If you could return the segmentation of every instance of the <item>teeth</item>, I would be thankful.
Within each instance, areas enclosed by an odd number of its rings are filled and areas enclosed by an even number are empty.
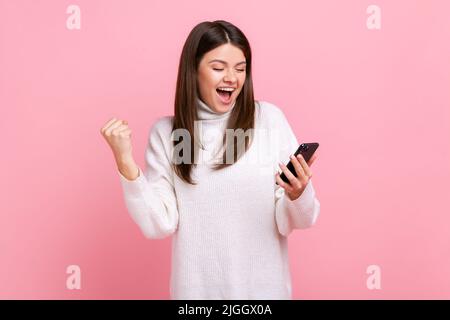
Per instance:
[[[232,88],[225,87],[221,88],[219,87],[218,89],[225,91],[226,91],[232,92],[236,89]]]

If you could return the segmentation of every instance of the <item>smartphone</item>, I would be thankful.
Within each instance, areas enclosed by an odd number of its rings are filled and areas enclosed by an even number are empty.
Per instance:
[[[300,145],[294,154],[296,156],[299,154],[301,154],[307,163],[310,160],[312,156],[319,146],[319,143],[315,142],[313,143],[304,143],[300,144]],[[297,177],[297,174],[293,165],[291,161],[289,161],[288,165],[287,163],[287,168],[292,172],[295,177]],[[287,177],[285,175],[283,171],[280,176],[280,177],[284,182],[289,183],[289,181]]]

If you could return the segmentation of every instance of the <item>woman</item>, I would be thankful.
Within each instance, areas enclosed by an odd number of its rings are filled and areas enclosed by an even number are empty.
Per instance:
[[[201,22],[190,33],[183,48],[178,71],[174,115],[159,118],[151,128],[145,155],[146,171],[142,171],[136,164],[132,157],[131,132],[126,121],[113,118],[104,125],[101,132],[113,151],[128,211],[145,236],[151,239],[163,238],[172,235],[172,270],[170,282],[171,299],[291,299],[291,279],[288,260],[287,237],[293,229],[311,227],[315,222],[320,212],[320,204],[315,195],[310,167],[316,155],[307,164],[303,158],[290,156],[298,148],[298,142],[282,111],[271,103],[254,100],[251,70],[251,49],[246,37],[237,27],[227,21]],[[284,166],[289,160],[293,161],[297,178]],[[290,182],[286,184],[280,177],[278,165]],[[240,133],[230,138],[229,132]]]

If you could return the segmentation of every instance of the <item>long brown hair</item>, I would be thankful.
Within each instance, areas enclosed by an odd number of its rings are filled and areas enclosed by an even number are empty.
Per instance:
[[[247,39],[240,29],[228,22],[221,20],[211,22],[207,21],[195,26],[188,36],[183,48],[179,64],[174,107],[174,119],[172,131],[183,128],[189,132],[190,137],[194,137],[194,123],[197,119],[197,100],[199,93],[197,82],[197,72],[199,64],[204,54],[223,44],[229,43],[241,49],[246,59],[246,78],[242,89],[236,100],[235,106],[230,114],[226,129],[241,129],[245,132],[249,129],[254,129],[255,104],[251,71],[251,49]],[[223,144],[226,145],[222,163],[217,164],[212,168],[219,170],[233,164],[247,151],[253,140],[253,130],[249,130],[250,134],[249,139],[245,139],[245,148],[234,143],[234,139],[226,139],[226,135],[223,136]],[[185,182],[195,185],[191,177],[193,160],[188,163],[172,164],[175,173]],[[196,159],[199,146],[191,138],[191,159]],[[230,147],[234,147],[234,160],[232,164],[226,162],[226,152]],[[180,142],[174,141],[174,146]]]

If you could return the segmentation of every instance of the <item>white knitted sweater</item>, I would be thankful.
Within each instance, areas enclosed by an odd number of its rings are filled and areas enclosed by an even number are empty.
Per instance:
[[[241,159],[231,166],[218,171],[212,170],[210,163],[213,151],[222,144],[222,134],[231,111],[220,114],[213,111],[202,101],[198,99],[198,114],[202,130],[200,139],[206,150],[200,150],[199,165],[193,167],[192,176],[197,185],[191,185],[181,180],[171,168],[173,146],[171,134],[173,116],[159,118],[150,129],[145,158],[146,169],[139,169],[139,177],[131,182],[118,172],[128,212],[147,238],[153,239],[162,238],[172,235],[172,251],[170,293],[171,299],[291,299],[291,280],[288,256],[287,237],[293,229],[308,228],[314,224],[319,214],[320,206],[311,180],[300,197],[292,202],[284,193],[284,189],[276,184],[275,173],[279,171],[278,162],[288,163],[290,154],[294,153],[299,144],[284,114],[277,106],[263,101],[255,102],[255,140]]]

